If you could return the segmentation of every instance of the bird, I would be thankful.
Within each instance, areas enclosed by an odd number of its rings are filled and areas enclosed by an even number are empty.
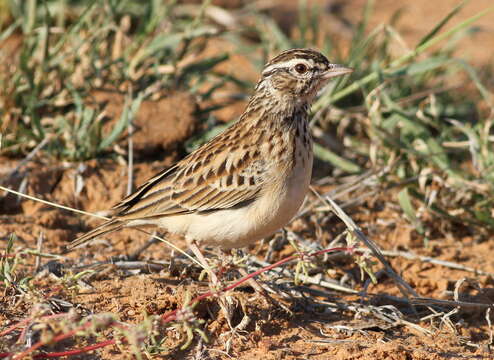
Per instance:
[[[351,73],[352,68],[332,63],[319,51],[305,48],[284,50],[267,62],[245,110],[238,120],[224,131],[169,168],[155,175],[112,208],[110,220],[74,240],[66,248],[71,250],[99,236],[125,228],[154,225],[170,233],[183,235],[191,249],[203,265],[208,268],[207,262],[200,252],[199,245],[207,245],[227,249],[242,248],[274,233],[288,223],[296,214],[303,202],[310,184],[313,161],[312,138],[309,127],[309,114],[310,106],[322,88],[333,78]]]

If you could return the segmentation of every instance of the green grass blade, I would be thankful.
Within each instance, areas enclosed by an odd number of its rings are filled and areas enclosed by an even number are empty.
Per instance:
[[[469,0],[464,0],[451,10],[433,29],[420,40],[417,46],[418,47],[419,47],[426,43],[430,40],[448,23],[450,19],[456,15],[464,6]]]
[[[340,156],[318,144],[314,144],[314,156],[321,160],[329,163],[349,173],[357,173],[361,171],[360,166]]]
[[[2,32],[0,35],[0,42],[2,42],[12,35],[19,27],[21,24],[21,20],[22,19],[18,18],[4,30]]]
[[[478,90],[481,95],[490,107],[493,108],[494,106],[493,95],[482,83],[478,75],[476,70],[469,64],[463,60],[459,59],[454,59],[454,61],[462,67],[466,72],[470,78],[474,83]]]
[[[132,118],[135,116],[138,110],[143,99],[144,95],[142,93],[137,96],[131,103],[130,107],[127,100],[124,109],[119,120],[115,125],[109,135],[100,143],[98,147],[98,151],[101,151],[110,146],[114,143],[127,127]]]
[[[398,201],[404,213],[407,218],[417,229],[418,233],[423,233],[423,228],[416,214],[416,210],[413,206],[410,195],[407,188],[403,188],[398,194]]]
[[[54,55],[58,54],[63,46],[69,38],[71,38],[75,33],[79,31],[83,24],[92,12],[94,6],[99,0],[91,0],[87,5],[83,12],[78,18],[71,26],[61,37],[57,43],[55,44],[51,50],[51,54]]]
[[[463,21],[449,30],[443,33],[431,38],[426,41],[422,43],[418,44],[415,50],[403,56],[392,63],[391,67],[399,66],[401,64],[419,55],[434,45],[443,40],[450,37],[455,34],[469,26],[481,18],[494,10],[494,5],[478,13]]]

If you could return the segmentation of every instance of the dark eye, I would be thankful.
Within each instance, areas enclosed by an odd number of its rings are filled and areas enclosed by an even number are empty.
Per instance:
[[[307,66],[304,64],[300,63],[296,65],[295,66],[295,70],[300,74],[302,74],[306,72],[307,70]]]

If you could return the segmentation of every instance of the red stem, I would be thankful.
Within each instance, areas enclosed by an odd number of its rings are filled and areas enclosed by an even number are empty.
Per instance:
[[[4,336],[9,333],[13,331],[17,328],[23,325],[28,323],[31,319],[29,318],[25,318],[27,319],[24,319],[11,326],[2,332],[0,333],[0,337]],[[1,355],[0,357],[1,359]]]
[[[9,333],[13,331],[17,328],[24,325],[30,321],[34,319],[30,318],[27,318],[22,320],[11,326],[2,332],[0,332],[0,337],[4,336]],[[69,315],[66,313],[60,313],[62,314],[46,315],[40,318],[41,319],[46,319],[62,317]]]
[[[56,343],[63,340],[73,336],[74,335],[78,332],[86,329],[91,326],[93,325],[92,321],[89,321],[84,324],[64,334],[62,334],[53,338],[52,343]],[[21,353],[13,357],[12,360],[19,360],[23,358],[45,344],[44,342],[40,341],[35,344]],[[111,321],[108,325],[109,326],[113,324],[115,322]],[[45,354],[48,355],[50,354]]]
[[[116,340],[112,339],[114,340],[108,340],[97,343],[93,345],[88,346],[78,349],[71,350],[60,352],[54,352],[43,354],[34,355],[33,359],[53,358],[65,356],[77,355],[83,353],[84,353],[104,347],[115,344]]]

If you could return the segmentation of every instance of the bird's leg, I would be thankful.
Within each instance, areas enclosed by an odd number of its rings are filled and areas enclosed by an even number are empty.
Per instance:
[[[201,264],[204,268],[209,274],[211,282],[211,287],[215,293],[222,288],[221,284],[218,279],[216,275],[209,265],[206,259],[194,241],[190,242],[190,248]],[[226,295],[222,296],[221,293],[218,297],[218,301],[226,319],[230,329],[234,329],[231,322],[232,319],[234,303],[232,297]]]
[[[220,290],[215,288],[220,286],[220,283],[218,279],[218,278],[212,269],[204,256],[195,242],[194,241],[190,243],[190,248],[200,263],[208,273],[209,276],[215,291]]]

